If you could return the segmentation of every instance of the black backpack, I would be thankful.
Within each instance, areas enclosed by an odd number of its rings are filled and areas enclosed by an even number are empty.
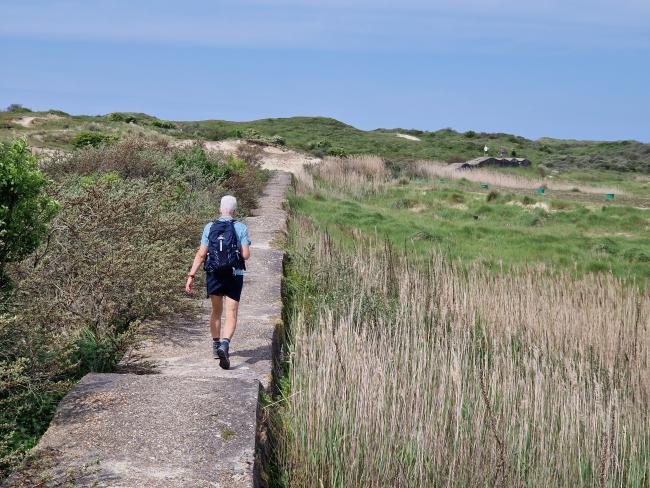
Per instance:
[[[208,252],[204,264],[204,270],[209,273],[213,273],[223,275],[232,275],[233,268],[240,269],[244,269],[234,225],[235,220],[223,221],[215,220],[212,224],[209,232],[208,241]]]

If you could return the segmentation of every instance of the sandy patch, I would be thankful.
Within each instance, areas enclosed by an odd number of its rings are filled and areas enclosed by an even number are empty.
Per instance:
[[[590,237],[601,237],[599,238],[608,237],[617,237],[630,238],[630,239],[639,237],[638,235],[633,233],[625,232],[616,232],[590,231],[586,231],[583,235]]]
[[[396,136],[405,139],[415,141],[421,141],[421,139],[415,136],[414,136],[407,134],[397,133]]]
[[[535,202],[537,203],[527,205],[519,201],[510,201],[506,203],[509,205],[513,205],[520,206],[520,207],[532,209],[533,208],[539,208],[549,212],[551,212],[554,210],[550,210],[550,208],[548,204],[544,202]]]
[[[428,208],[426,205],[422,204],[418,204],[414,206],[409,208],[410,211],[416,213],[420,213],[427,209]]]
[[[34,120],[37,118],[32,116],[28,116],[26,117],[22,117],[17,119],[13,119],[12,122],[13,122],[20,125],[24,127],[28,127],[32,125]]]
[[[37,122],[42,121],[63,119],[64,117],[54,114],[48,114],[41,117],[31,116],[27,116],[16,118],[11,121],[24,127],[30,127],[36,125]]]
[[[286,149],[272,146],[259,146],[262,150],[261,160],[263,168],[273,170],[279,170],[294,173],[299,173],[305,164],[317,164],[321,162],[320,159],[309,155]],[[240,145],[245,142],[241,140],[230,139],[219,141],[205,141],[204,144],[207,150],[216,150],[224,152],[228,154],[234,154]],[[175,143],[179,145],[191,145],[196,141],[190,140],[185,140]]]

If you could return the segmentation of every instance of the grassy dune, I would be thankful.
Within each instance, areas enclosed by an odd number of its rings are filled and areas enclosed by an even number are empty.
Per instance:
[[[195,138],[217,140],[236,137],[285,144],[291,148],[312,153],[318,156],[348,154],[374,154],[398,162],[422,159],[445,161],[465,160],[483,155],[483,146],[488,145],[491,155],[497,155],[501,147],[508,154],[531,159],[535,167],[544,171],[557,170],[564,172],[577,169],[599,172],[598,179],[618,179],[618,172],[650,174],[650,145],[634,141],[584,141],[543,138],[535,140],[505,133],[479,133],[472,131],[460,133],[450,129],[427,131],[400,129],[381,129],[365,131],[331,118],[321,117],[297,117],[264,119],[242,122],[218,120],[192,121],[168,121],[140,113],[117,113],[93,116],[73,116],[57,110],[46,112],[0,113],[0,139],[22,135],[29,137],[30,143],[37,146],[66,148],[79,131],[92,131],[110,134],[153,135],[175,139]],[[401,138],[398,134],[417,136],[418,141]],[[35,118],[29,124],[25,124],[25,117]]]

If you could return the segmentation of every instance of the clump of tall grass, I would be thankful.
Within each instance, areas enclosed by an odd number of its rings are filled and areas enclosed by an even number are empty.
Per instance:
[[[320,163],[311,167],[309,171],[321,184],[326,186],[331,190],[341,190],[348,193],[361,194],[375,193],[385,184],[389,175],[382,158],[370,155],[359,155],[342,158],[338,157],[327,157]]]
[[[291,231],[293,249],[285,280],[286,320],[289,331],[289,385],[280,414],[282,429],[275,432],[280,464],[288,486],[400,486],[417,487],[442,486],[647,486],[650,481],[650,421],[647,412],[650,402],[650,299],[610,275],[589,275],[579,278],[538,269],[490,271],[480,267],[461,268],[434,253],[426,266],[417,265],[407,253],[386,249],[381,253],[368,251],[378,246],[357,239],[356,249],[338,245],[305,219],[295,218]]]
[[[485,183],[496,187],[505,188],[534,190],[541,187],[554,191],[578,191],[583,193],[594,194],[616,193],[620,195],[624,194],[621,190],[611,187],[605,188],[557,182],[548,179],[540,180],[533,179],[522,176],[483,169],[474,169],[460,170],[441,163],[430,161],[420,161],[415,164],[414,173],[420,177],[429,178],[445,178],[455,180],[465,179],[480,183]]]

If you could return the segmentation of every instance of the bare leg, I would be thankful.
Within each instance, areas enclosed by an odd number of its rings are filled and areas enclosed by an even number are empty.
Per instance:
[[[229,339],[231,339],[235,332],[237,320],[239,302],[236,301],[228,297],[225,297],[225,306],[226,316],[225,325],[222,337]]]
[[[212,310],[210,318],[210,324],[211,334],[213,338],[221,338],[221,330],[222,304],[223,304],[222,297],[220,296],[211,295],[210,297],[212,305]]]

